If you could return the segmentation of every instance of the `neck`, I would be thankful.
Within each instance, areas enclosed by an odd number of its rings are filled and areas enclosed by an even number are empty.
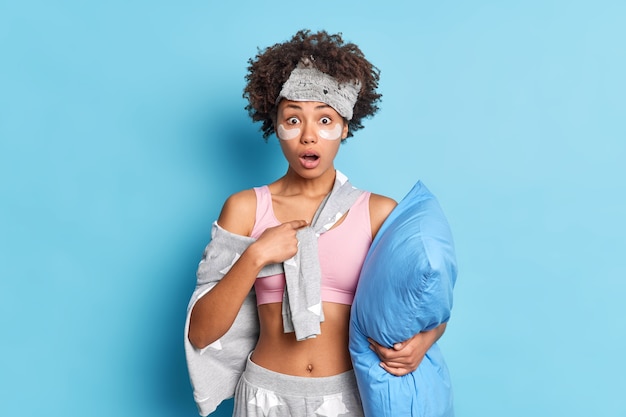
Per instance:
[[[335,180],[335,169],[329,169],[319,177],[313,178],[303,178],[290,169],[288,169],[286,174],[280,180],[282,187],[283,193],[287,195],[299,194],[314,198],[327,195],[332,190]]]

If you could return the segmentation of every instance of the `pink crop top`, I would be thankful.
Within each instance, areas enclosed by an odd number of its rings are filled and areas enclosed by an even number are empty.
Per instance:
[[[351,208],[342,223],[321,235],[318,240],[318,250],[322,275],[321,290],[322,301],[351,305],[353,300],[361,268],[372,241],[369,207],[369,198],[372,193],[364,192],[357,200]],[[280,224],[274,214],[271,195],[267,186],[254,188],[257,200],[256,218],[251,237],[258,238],[266,229]],[[284,273],[256,279],[255,288],[257,305],[282,302],[285,283]]]

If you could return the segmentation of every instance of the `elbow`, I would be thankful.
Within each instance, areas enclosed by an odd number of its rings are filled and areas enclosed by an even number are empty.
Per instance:
[[[191,314],[189,320],[189,325],[187,338],[194,348],[201,350],[207,347],[218,340],[226,333],[228,329],[223,322],[212,320],[205,315],[197,314],[195,307]]]
[[[436,332],[436,337],[435,342],[439,340],[443,335],[444,334],[447,327],[447,322],[445,322],[441,324],[436,328],[434,329]]]
[[[215,341],[214,340],[210,340],[207,336],[203,334],[199,334],[199,332],[193,331],[191,327],[188,334],[188,339],[192,346],[197,349],[200,350],[205,348]]]
[[[210,336],[207,332],[207,323],[205,323],[197,313],[195,307],[191,313],[189,320],[188,327],[188,331],[187,338],[193,347],[199,350],[203,349],[210,345],[215,340],[210,340]]]
[[[198,349],[202,349],[206,347],[207,346],[204,346],[201,339],[193,332],[192,333],[191,328],[188,334],[188,340],[194,348]]]
[[[193,347],[200,350],[205,348],[214,342],[219,338],[214,336],[213,332],[208,331],[210,327],[209,327],[195,316],[192,311],[189,323],[189,326],[187,338]]]

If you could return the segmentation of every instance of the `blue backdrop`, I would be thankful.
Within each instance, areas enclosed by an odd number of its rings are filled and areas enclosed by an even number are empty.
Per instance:
[[[399,199],[421,178],[439,198],[454,231],[460,271],[452,320],[441,342],[452,375],[458,416],[626,416],[626,309],[622,299],[626,290],[626,167],[626,47],[626,3],[619,1],[383,1],[290,3],[274,1],[213,2],[0,0],[0,396],[0,416],[196,416],[182,346],[182,327],[197,264],[223,200],[233,192],[270,181],[286,170],[274,137],[266,145],[243,108],[242,90],[247,59],[260,48],[289,38],[298,28],[327,29],[357,43],[381,70],[382,110],[339,151],[338,166],[358,186]],[[216,415],[230,415],[227,403]]]

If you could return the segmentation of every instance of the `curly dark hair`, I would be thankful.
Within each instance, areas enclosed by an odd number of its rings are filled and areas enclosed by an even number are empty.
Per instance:
[[[242,96],[247,99],[249,104],[245,107],[253,121],[261,121],[263,137],[266,141],[274,131],[274,122],[277,112],[276,100],[283,85],[302,58],[312,57],[312,64],[320,71],[333,77],[340,83],[360,81],[361,87],[353,112],[353,118],[348,122],[349,130],[348,137],[352,137],[352,132],[363,128],[362,120],[375,114],[378,110],[378,104],[382,95],[375,92],[378,85],[380,71],[367,60],[358,46],[352,43],[343,43],[342,34],[329,34],[325,31],[313,33],[308,30],[300,30],[287,42],[276,44],[263,50],[259,49],[256,57],[249,59],[248,73],[245,78],[247,82]]]

